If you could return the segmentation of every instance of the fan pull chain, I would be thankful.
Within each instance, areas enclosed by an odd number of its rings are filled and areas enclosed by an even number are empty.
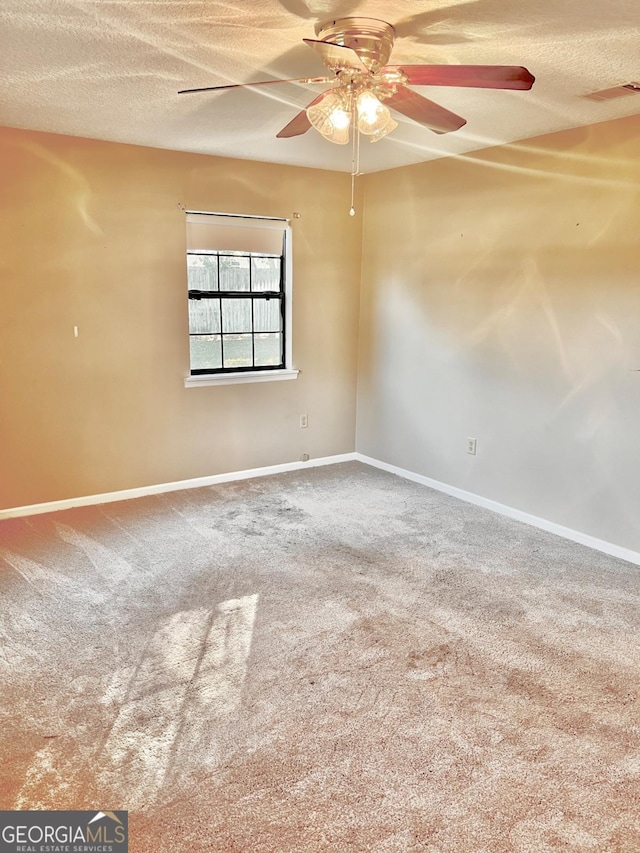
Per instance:
[[[360,132],[354,117],[353,121],[353,141],[352,158],[351,181],[351,206],[349,212],[349,216],[355,216],[355,211],[354,201],[355,199],[355,177],[359,174],[360,166]]]

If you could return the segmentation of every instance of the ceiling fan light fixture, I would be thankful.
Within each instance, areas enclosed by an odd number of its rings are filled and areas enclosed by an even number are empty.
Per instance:
[[[351,115],[343,106],[339,106],[332,111],[329,117],[330,122],[336,130],[343,130],[349,127],[351,120]]]
[[[337,144],[346,144],[349,140],[349,129],[351,122],[351,113],[343,96],[334,91],[329,93],[319,102],[308,107],[306,113],[310,123],[324,138]]]
[[[385,137],[392,132],[399,126],[397,122],[389,115],[389,119],[385,126],[374,132],[369,134],[369,138],[372,143],[376,142]]]
[[[357,107],[359,119],[368,124],[373,124],[377,119],[383,107],[379,99],[369,90],[364,90],[358,95],[357,102]]]
[[[398,126],[391,117],[390,112],[372,92],[365,90],[359,94],[357,101],[358,125],[358,129],[362,134],[376,137],[376,141],[386,135]]]

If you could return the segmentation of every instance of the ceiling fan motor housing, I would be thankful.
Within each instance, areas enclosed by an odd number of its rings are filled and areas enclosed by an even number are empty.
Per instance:
[[[395,38],[395,29],[388,23],[377,19],[354,17],[331,20],[321,25],[316,30],[319,39],[326,42],[350,48],[357,53],[364,65],[374,74],[387,64],[392,50]]]

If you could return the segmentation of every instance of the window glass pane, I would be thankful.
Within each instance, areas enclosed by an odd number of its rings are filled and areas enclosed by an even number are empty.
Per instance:
[[[247,256],[226,256],[222,255],[219,257],[220,273],[220,289],[234,291],[248,291],[250,288],[250,258]]]
[[[255,291],[280,291],[280,274],[281,260],[279,257],[275,258],[266,258],[254,257],[251,259],[252,265],[252,289]]]
[[[236,299],[222,299],[222,331],[226,333],[245,332],[250,332],[252,328],[251,305],[251,299],[238,298]]]
[[[256,334],[254,342],[255,350],[255,366],[263,366],[278,365],[282,363],[282,334]]]
[[[253,360],[252,335],[224,335],[224,367],[228,368],[249,367],[253,366]]]
[[[281,331],[282,325],[282,319],[280,307],[280,299],[254,299],[254,331],[261,332],[272,332]]]
[[[218,282],[217,259],[216,255],[187,255],[188,277],[188,289],[193,290],[213,291],[218,290]]]
[[[218,333],[221,331],[220,324],[220,299],[203,299],[199,300],[189,299],[189,329],[190,333],[210,334]]]
[[[222,367],[221,356],[221,338],[218,334],[208,336],[194,336],[190,337],[190,352],[191,370],[203,369],[216,369]]]

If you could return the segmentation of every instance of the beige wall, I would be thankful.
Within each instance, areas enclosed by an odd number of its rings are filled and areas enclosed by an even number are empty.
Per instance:
[[[447,159],[369,176],[366,182],[357,436],[358,451],[629,548],[640,551],[640,372],[640,312],[640,118],[634,117],[458,159]],[[466,454],[466,437],[477,437],[478,456]]]
[[[217,158],[6,129],[0,131],[0,431],[0,509],[298,460],[304,452],[315,458],[354,450],[358,307],[360,271],[360,221],[348,218],[349,177],[341,174]],[[183,378],[189,371],[184,208],[287,217],[298,211],[302,217],[294,222],[294,366],[302,371],[296,381],[184,389]],[[299,414],[309,413],[309,429],[299,429]]]

